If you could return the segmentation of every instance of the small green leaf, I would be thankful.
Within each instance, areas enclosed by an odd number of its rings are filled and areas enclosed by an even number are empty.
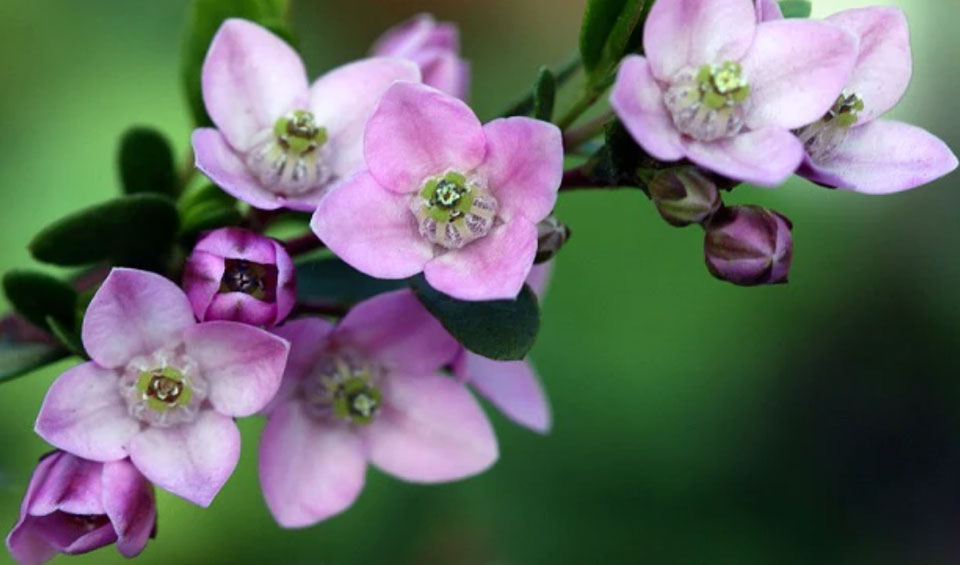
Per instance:
[[[580,47],[582,59],[590,84],[595,88],[604,83],[625,55],[638,49],[642,41],[642,23],[649,8],[643,0],[588,0],[580,36]]]
[[[534,117],[540,120],[550,122],[553,118],[555,104],[557,83],[554,74],[546,67],[542,67],[539,72],[534,92]]]
[[[516,300],[478,301],[461,301],[448,296],[432,288],[422,276],[411,279],[411,285],[422,303],[461,344],[470,351],[491,359],[507,361],[523,359],[533,346],[539,329],[539,305],[536,297],[529,287],[525,286]]]
[[[68,352],[53,341],[50,336],[37,329],[20,316],[16,315],[9,315],[0,319],[0,383],[8,381],[43,367],[67,356]]]
[[[11,304],[19,313],[36,326],[49,329],[47,320],[52,318],[69,328],[74,326],[77,301],[77,294],[70,285],[50,275],[35,271],[10,271],[3,276],[4,293]]]
[[[372,278],[354,269],[338,258],[328,257],[298,262],[296,266],[298,301],[307,305],[354,304],[376,295],[406,287],[407,283],[403,280],[388,280]]]
[[[72,329],[64,325],[56,319],[52,317],[48,317],[46,322],[52,334],[64,347],[68,351],[72,354],[82,358],[88,358],[84,348],[80,334],[76,329]]]
[[[126,194],[151,193],[172,196],[177,192],[175,165],[172,149],[166,138],[159,132],[150,128],[136,127],[128,130],[121,139],[119,154],[119,167],[123,189]]]
[[[180,238],[191,238],[202,232],[223,227],[238,225],[242,218],[235,199],[214,185],[208,184],[187,193],[177,204],[181,219]]]
[[[179,222],[176,206],[169,199],[153,194],[138,194],[119,198],[76,212],[50,225],[34,237],[29,247],[33,257],[42,262],[63,266],[79,266],[101,261],[110,261],[115,264],[136,267],[155,267],[163,263],[177,233]]]
[[[809,18],[812,12],[812,3],[808,0],[780,0],[780,7],[785,18]]]

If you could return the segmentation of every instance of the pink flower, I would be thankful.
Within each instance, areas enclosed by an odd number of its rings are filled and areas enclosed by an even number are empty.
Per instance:
[[[376,42],[372,50],[372,56],[396,57],[414,61],[422,71],[423,83],[463,100],[467,99],[470,83],[470,64],[460,57],[460,42],[459,31],[453,23],[438,23],[430,14],[421,14],[389,30]]]
[[[285,248],[274,240],[250,231],[238,228],[223,228],[209,233],[197,243],[186,263],[183,280],[183,285],[197,318],[201,321],[228,320],[259,326],[274,326],[283,321],[293,308],[296,298],[296,282],[293,263]]]
[[[200,128],[194,132],[192,140],[198,168],[228,193],[260,209],[292,208],[312,212],[327,187],[363,168],[361,145],[364,126],[382,95],[395,80],[419,81],[420,75],[415,64],[400,59],[378,58],[360,61],[335,69],[309,86],[304,65],[297,53],[283,41],[265,29],[247,21],[232,19],[224,23],[214,38],[202,69],[203,96],[207,111],[217,128]]]
[[[797,169],[803,157],[803,148],[791,131],[821,117],[830,108],[849,76],[856,56],[856,38],[833,26],[803,19],[759,23],[752,0],[658,0],[653,6],[645,25],[644,42],[646,57],[630,56],[622,63],[610,102],[624,125],[647,153],[664,162],[688,159],[705,168],[728,177],[766,186],[778,186]]]
[[[235,322],[219,321],[196,324],[188,299],[175,284],[158,275],[142,271],[114,268],[88,306],[82,328],[82,341],[92,361],[73,368],[61,375],[48,391],[36,423],[37,434],[56,447],[88,460],[107,462],[129,459],[154,484],[197,504],[207,507],[232,473],[239,458],[240,436],[232,417],[249,416],[263,409],[278,390],[289,349],[287,342],[263,330]]]
[[[406,278],[423,272],[432,287],[458,299],[471,300],[514,298],[521,289],[537,251],[537,223],[551,213],[562,177],[563,151],[560,131],[554,125],[527,118],[498,119],[484,126],[463,102],[424,85],[399,82],[388,91],[368,124],[364,141],[367,170],[334,187],[318,208],[312,222],[313,229],[332,251],[358,270],[375,277],[387,279]]]
[[[6,543],[14,559],[23,565],[44,563],[60,553],[81,554],[112,544],[126,557],[131,558],[141,553],[155,528],[156,512],[153,487],[127,460],[121,460],[103,464],[85,460],[57,450],[43,458],[34,473],[21,507],[18,521],[7,538]]]
[[[832,108],[816,121],[798,131],[799,138],[804,142],[807,154],[799,174],[823,185],[870,194],[886,194],[915,188],[945,175],[957,168],[958,159],[944,142],[923,129],[908,124],[878,118],[897,104],[907,89],[912,74],[912,62],[908,24],[904,13],[896,7],[874,7],[844,11],[825,20],[859,37],[859,54],[852,74],[843,93],[837,98]]]
[[[495,435],[482,409],[463,384],[439,372],[455,355],[458,345],[408,290],[401,290],[377,296],[354,307],[336,327],[319,318],[305,318],[289,322],[275,331],[293,344],[281,391],[270,408],[259,451],[260,480],[268,506],[280,525],[291,528],[307,526],[341,512],[353,503],[364,485],[367,462],[403,480],[427,483],[450,481],[481,473],[499,457]]]

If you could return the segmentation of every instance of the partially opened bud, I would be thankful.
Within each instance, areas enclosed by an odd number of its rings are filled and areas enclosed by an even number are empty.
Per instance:
[[[538,236],[538,244],[537,253],[535,257],[535,263],[538,264],[548,261],[554,257],[565,244],[571,235],[570,229],[554,217],[550,216],[537,224]]]
[[[756,206],[735,206],[722,209],[715,214],[706,228],[705,247],[705,258],[708,269],[715,277],[741,286],[786,283],[793,253],[792,224],[788,219],[776,212]]]
[[[649,193],[662,217],[670,224],[679,227],[702,222],[709,218],[719,207],[721,202],[716,185],[699,169],[691,166],[664,170],[655,175],[649,185]]]

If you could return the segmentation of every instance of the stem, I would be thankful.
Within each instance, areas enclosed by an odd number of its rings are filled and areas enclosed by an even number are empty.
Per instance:
[[[592,175],[592,166],[588,164],[565,171],[563,175],[560,191],[565,192],[576,190],[611,190],[625,188],[618,184],[614,185],[597,179]]]
[[[291,256],[298,256],[319,249],[325,248],[325,244],[312,232],[308,233],[290,240],[283,242],[284,247]]]
[[[613,116],[612,111],[607,111],[602,115],[592,119],[581,126],[567,130],[563,135],[564,147],[567,152],[570,152],[602,133],[606,124]]]
[[[589,108],[593,106],[614,82],[614,77],[610,77],[600,83],[595,85],[588,85],[583,95],[567,113],[564,117],[555,122],[560,129],[565,131],[583,115]]]
[[[579,54],[576,54],[556,70],[554,71],[556,82],[558,88],[562,86],[574,76],[582,64]],[[534,107],[534,102],[535,94],[532,92],[523,98],[515,103],[507,110],[498,115],[500,117],[505,117],[529,115]]]
[[[181,169],[178,175],[179,183],[179,192],[183,193],[186,189],[198,171],[195,166],[195,158],[192,146],[189,146],[181,165]]]

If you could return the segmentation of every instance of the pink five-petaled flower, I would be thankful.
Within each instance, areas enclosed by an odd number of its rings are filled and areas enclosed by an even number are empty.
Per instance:
[[[259,476],[266,502],[279,524],[288,528],[308,526],[349,508],[363,488],[368,461],[385,472],[408,481],[430,483],[460,479],[486,470],[498,457],[496,438],[483,410],[463,384],[439,371],[454,358],[458,344],[407,290],[379,295],[354,307],[336,327],[319,318],[298,319],[274,330],[292,343],[290,359],[280,392],[268,410],[268,421],[259,445]]]
[[[274,326],[283,321],[293,308],[296,298],[296,282],[293,263],[286,249],[274,240],[251,231],[238,228],[222,228],[209,233],[198,241],[185,265],[183,285],[197,318],[201,321],[228,320],[260,326]]]
[[[360,61],[335,69],[309,85],[304,65],[297,53],[282,40],[265,29],[247,21],[232,19],[224,23],[214,38],[202,69],[203,98],[208,114],[218,129],[200,128],[194,132],[192,140],[197,168],[228,193],[260,209],[288,208],[313,212],[328,185],[363,168],[362,143],[363,128],[383,93],[395,80],[418,81],[421,74],[413,62],[392,58],[379,58]]]
[[[89,461],[61,451],[56,451],[43,458],[35,470],[20,509],[19,519],[7,538],[7,545],[13,558],[22,565],[44,563],[60,553],[81,554],[115,543],[119,552],[130,559],[144,549],[157,521],[153,486],[126,460],[103,463]]]
[[[264,408],[279,388],[290,344],[264,330],[235,322],[219,321],[196,324],[188,299],[175,284],[157,274],[129,269],[113,269],[90,303],[82,324],[82,341],[92,361],[72,368],[59,377],[48,391],[36,423],[37,434],[58,448],[92,461],[109,462],[130,458],[134,466],[154,484],[199,505],[208,506],[233,471],[239,458],[240,434],[232,418],[252,415]]]
[[[912,63],[908,24],[904,13],[896,7],[871,7],[838,13],[824,20],[859,37],[859,56],[846,88],[829,111],[817,121],[796,132],[805,144],[807,155],[798,173],[822,185],[870,194],[886,194],[911,189],[930,182],[956,169],[959,161],[945,143],[925,130],[908,124],[878,118],[897,104],[907,89],[912,73]],[[771,10],[763,12],[762,17],[780,16]]]
[[[778,186],[797,169],[803,158],[803,146],[790,131],[820,118],[830,108],[848,78],[856,56],[856,38],[829,24],[805,20],[776,21],[759,24],[752,0],[658,0],[653,6],[645,25],[644,42],[646,57],[630,56],[623,62],[610,100],[617,114],[644,151],[663,162],[688,159],[705,168],[728,177],[765,186]]]
[[[364,141],[367,170],[334,187],[320,205],[312,220],[312,228],[331,250],[358,270],[375,277],[389,279],[406,278],[423,272],[434,289],[464,300],[512,299],[518,294],[532,266],[537,249],[537,223],[549,215],[555,203],[562,176],[563,150],[560,130],[551,124],[527,118],[498,119],[484,126],[463,102],[424,85],[400,82],[390,88],[368,124]]]
[[[459,56],[460,44],[459,31],[453,23],[437,22],[431,14],[421,14],[389,30],[375,43],[371,54],[375,56],[397,57],[410,60],[417,64],[422,73],[423,83],[463,100],[467,99],[470,83],[470,64]]]

